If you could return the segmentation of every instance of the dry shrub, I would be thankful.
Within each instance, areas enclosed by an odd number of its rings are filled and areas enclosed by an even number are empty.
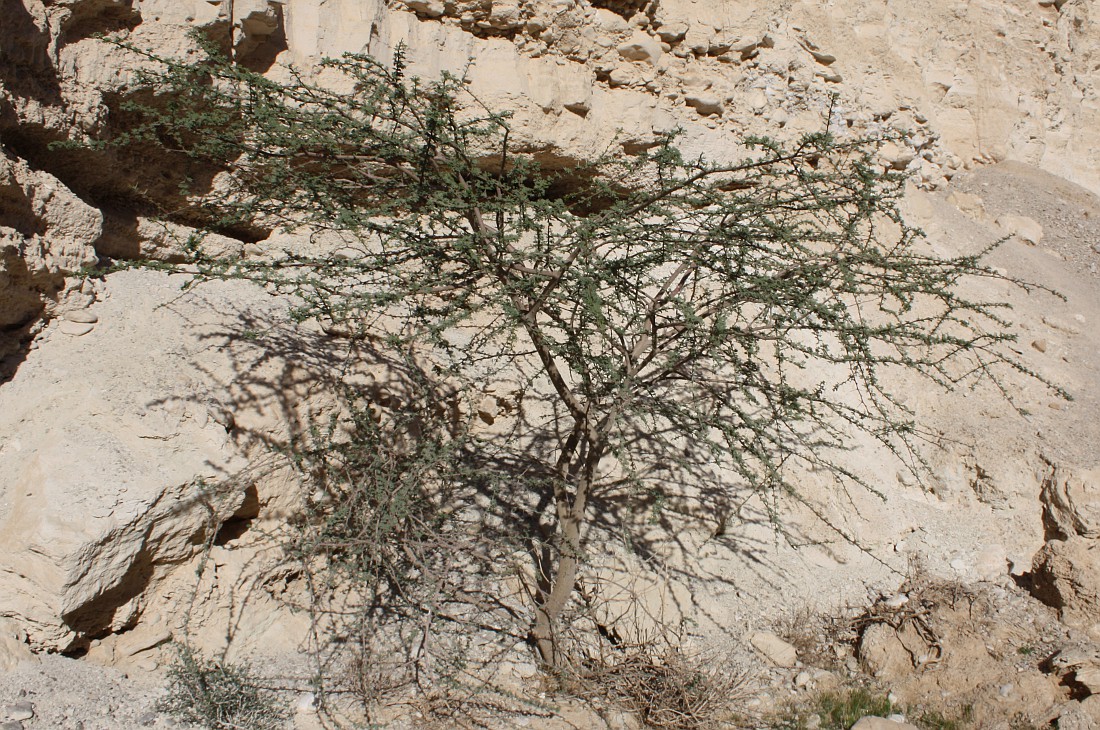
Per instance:
[[[187,723],[194,723],[210,730],[275,730],[284,726],[288,713],[278,693],[271,688],[265,687],[247,664],[231,664],[219,658],[208,658],[197,653],[189,646],[182,644],[177,646],[178,656],[168,671],[167,693],[157,708]]]
[[[872,626],[885,625],[898,632],[908,629],[927,646],[927,657],[922,664],[934,665],[942,659],[944,652],[942,632],[945,613],[963,607],[969,616],[982,615],[988,612],[988,605],[978,606],[989,601],[982,594],[956,580],[939,578],[928,573],[918,562],[910,565],[910,574],[895,596],[879,600],[850,622],[852,639],[858,643]]]
[[[556,675],[558,690],[593,703],[631,712],[648,727],[672,730],[701,730],[723,726],[731,717],[738,702],[747,699],[746,673],[713,656],[689,654],[677,647],[650,644],[622,649],[609,656],[588,659],[579,666],[561,670]]]
[[[910,566],[908,576],[895,595],[882,597],[868,608],[837,610],[831,613],[816,612],[807,607],[794,612],[775,624],[774,632],[797,649],[799,659],[808,665],[833,670],[842,666],[846,658],[855,654],[862,635],[872,625],[885,624],[896,630],[909,623],[939,654],[939,639],[935,630],[933,612],[940,608],[972,607],[979,598],[978,594],[958,581],[939,578],[932,575],[915,560]]]
[[[816,612],[807,607],[801,609],[781,620],[775,626],[775,633],[794,647],[800,660],[808,665],[828,669],[837,669],[850,653],[847,648],[855,639],[850,618],[838,611],[832,614]]]

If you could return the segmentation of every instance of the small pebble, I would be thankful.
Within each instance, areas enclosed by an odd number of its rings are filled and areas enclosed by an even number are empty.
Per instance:
[[[24,730],[24,727],[22,723],[17,721],[8,721],[6,722],[0,723],[0,730]]]
[[[905,605],[909,600],[907,593],[898,593],[884,601],[884,605],[889,608],[897,609]]]
[[[1046,352],[1048,347],[1048,343],[1046,339],[1039,338],[1031,342],[1031,346],[1038,351],[1042,353]]]
[[[9,720],[19,721],[32,719],[35,715],[33,705],[29,702],[19,702],[5,707],[2,714]]]
[[[316,696],[311,692],[301,694],[295,703],[295,708],[297,712],[311,712],[315,710],[316,706]]]

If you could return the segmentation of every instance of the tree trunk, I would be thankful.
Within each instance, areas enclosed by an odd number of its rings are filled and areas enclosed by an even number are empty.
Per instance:
[[[532,638],[541,661],[546,665],[552,667],[560,666],[562,662],[558,649],[556,633],[557,622],[573,591],[580,564],[580,527],[578,521],[572,518],[560,526],[563,540],[562,553],[552,577],[550,589],[536,609],[535,623],[532,632]]]
[[[542,594],[535,610],[535,622],[531,632],[531,638],[543,664],[550,667],[560,667],[565,661],[558,644],[557,629],[558,621],[573,592],[582,560],[582,537],[587,499],[602,457],[602,448],[586,438],[588,449],[581,448],[581,456],[568,466],[567,473],[574,487],[572,495],[564,483],[555,487],[555,503],[557,514],[558,529],[561,539],[560,558],[550,578],[550,589]]]

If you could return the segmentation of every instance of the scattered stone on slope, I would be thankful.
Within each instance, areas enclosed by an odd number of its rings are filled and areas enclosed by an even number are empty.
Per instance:
[[[685,22],[681,20],[672,20],[674,21],[660,23],[656,30],[658,36],[662,41],[671,44],[675,44],[684,39],[689,29],[689,25]]]
[[[918,728],[902,719],[888,718],[873,716],[865,716],[852,725],[851,730],[918,730]]]
[[[749,639],[752,646],[777,667],[790,668],[795,667],[798,662],[797,649],[772,632],[759,631],[752,634]]]
[[[957,207],[963,213],[977,220],[982,220],[986,214],[983,199],[979,196],[974,194],[955,191],[948,196],[948,201]]]
[[[688,91],[684,97],[685,103],[696,110],[699,114],[705,116],[722,114],[723,110],[723,104],[721,99],[715,93],[708,91]]]
[[[1037,245],[1043,240],[1043,228],[1033,219],[1027,216],[1006,215],[996,218],[995,223],[1008,235],[1016,236],[1030,245]]]
[[[618,46],[617,51],[625,60],[654,64],[659,60],[663,53],[662,49],[659,43],[646,33],[639,31],[633,34],[630,39]]]
[[[896,628],[888,623],[875,623],[865,629],[859,643],[858,654],[865,671],[872,676],[887,681],[903,677],[938,660],[942,650],[929,641],[912,620],[905,620]]]
[[[58,328],[61,333],[71,336],[81,336],[90,333],[95,326],[91,323],[81,323],[69,321],[61,321]]]
[[[64,313],[63,318],[68,322],[84,324],[94,324],[98,322],[98,317],[95,313],[85,310],[72,310]]]

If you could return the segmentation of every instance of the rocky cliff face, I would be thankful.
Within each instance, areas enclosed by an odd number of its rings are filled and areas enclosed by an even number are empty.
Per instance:
[[[609,150],[634,153],[679,128],[685,152],[716,158],[737,157],[744,134],[791,137],[829,124],[836,134],[861,135],[892,128],[912,132],[905,142],[885,147],[881,164],[913,173],[912,215],[943,252],[1015,233],[998,265],[1064,290],[1068,302],[1035,296],[1017,301],[1023,357],[1041,373],[1066,384],[1079,400],[1067,407],[1025,392],[1030,421],[979,394],[967,402],[912,392],[912,404],[934,427],[960,440],[940,454],[934,496],[891,476],[886,482],[902,505],[863,504],[865,541],[888,554],[920,550],[971,579],[1027,572],[1034,566],[1035,591],[1100,640],[1095,575],[1080,568],[1096,550],[1095,397],[1098,385],[1094,246],[1100,233],[1100,18],[1089,0],[762,0],[394,0],[0,0],[0,585],[0,609],[38,649],[74,650],[128,631],[131,649],[113,648],[115,658],[146,650],[172,633],[142,618],[157,590],[179,566],[189,565],[227,519],[251,520],[273,502],[253,483],[213,500],[195,480],[238,472],[250,447],[241,434],[268,435],[295,405],[284,397],[306,381],[288,361],[264,361],[225,332],[226,321],[251,337],[268,326],[257,291],[227,290],[202,303],[176,301],[177,282],[146,272],[87,279],[81,271],[101,259],[175,259],[188,221],[160,224],[157,213],[177,205],[176,159],[135,159],[51,146],[54,141],[95,139],[124,122],[119,103],[133,93],[139,58],[95,38],[106,31],[167,56],[189,53],[188,31],[197,26],[232,49],[236,59],[279,79],[291,64],[311,72],[320,58],[352,50],[387,59],[404,43],[413,72],[429,78],[444,70],[465,74],[472,92],[491,109],[512,112],[517,146],[550,166],[566,166]],[[841,594],[881,567],[840,546],[783,569],[787,578]],[[224,250],[241,250],[264,232],[216,239]],[[775,593],[766,578],[743,590]]]
[[[1097,68],[1100,44],[1095,8],[1082,0],[949,3],[932,0],[881,3],[865,0],[730,2],[663,0],[648,2],[400,0],[392,4],[354,0],[242,0],[170,2],[166,0],[5,0],[0,38],[0,136],[4,145],[0,223],[4,230],[1,328],[10,333],[66,301],[64,278],[98,256],[143,255],[158,248],[142,220],[173,199],[169,160],[125,160],[48,148],[50,141],[97,137],[119,120],[118,101],[131,93],[138,58],[95,39],[100,32],[120,33],[139,46],[167,54],[186,53],[188,28],[200,27],[232,46],[236,59],[279,77],[289,63],[307,69],[321,57],[353,50],[389,59],[398,43],[408,47],[414,72],[430,77],[444,70],[467,74],[471,90],[491,108],[513,112],[519,147],[551,164],[566,164],[618,146],[629,152],[651,144],[655,135],[682,127],[686,151],[715,158],[736,155],[743,133],[789,136],[820,127],[833,96],[835,132],[859,134],[890,127],[912,131],[909,143],[886,150],[887,165],[911,171],[925,189],[939,189],[961,171],[1005,159],[1019,160],[1100,192],[1100,103]],[[42,181],[53,175],[54,204],[48,211],[42,202]],[[97,210],[107,223],[61,223],[59,217],[95,216]],[[65,197],[95,210],[59,212]]]

